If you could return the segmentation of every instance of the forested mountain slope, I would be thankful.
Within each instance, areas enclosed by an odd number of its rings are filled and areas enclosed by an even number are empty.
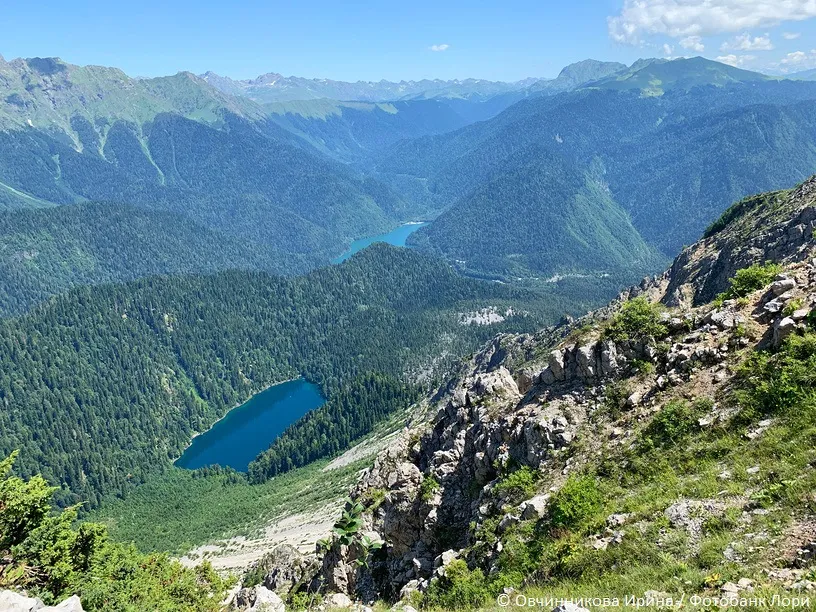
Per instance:
[[[593,86],[576,92],[522,101],[491,120],[448,134],[400,143],[378,166],[380,171],[424,181],[431,194],[453,206],[439,222],[414,234],[412,242],[455,259],[475,260],[482,243],[490,243],[495,226],[475,223],[459,237],[456,244],[469,243],[467,254],[460,247],[447,253],[445,240],[454,234],[479,190],[506,171],[508,160],[516,160],[518,168],[536,168],[535,161],[552,153],[564,157],[579,172],[591,172],[602,179],[612,197],[631,217],[633,226],[647,243],[670,255],[702,232],[731,202],[748,194],[782,187],[808,176],[816,165],[816,87],[811,83],[757,79],[715,87],[721,75],[715,71],[712,85],[685,88],[679,74],[685,67],[681,60],[657,66],[671,67],[677,88],[668,88],[662,95],[647,96],[636,90],[621,90]],[[535,193],[539,174],[535,171],[516,175],[517,192]],[[519,200],[493,199],[496,209],[513,211]],[[688,79],[698,76],[699,62],[688,60]],[[567,194],[550,193],[553,202],[569,200]],[[517,221],[510,213],[502,223],[509,225]]]
[[[269,245],[221,233],[179,214],[137,208],[115,204],[79,204],[48,209],[28,210],[0,213],[0,316],[23,313],[37,303],[77,285],[133,280],[141,277],[162,274],[209,273],[227,269],[264,270],[280,274],[304,273],[316,260],[277,251]]]
[[[52,482],[63,485],[60,500],[97,502],[103,493],[117,491],[168,465],[189,442],[193,434],[204,430],[227,411],[267,385],[300,375],[320,384],[329,399],[357,376],[376,371],[400,378],[443,350],[451,356],[466,351],[475,341],[495,332],[495,326],[463,325],[460,314],[487,306],[523,308],[526,297],[513,289],[459,278],[448,266],[409,251],[379,245],[359,254],[343,265],[326,268],[303,277],[284,279],[254,272],[230,272],[207,276],[151,278],[127,284],[77,288],[42,305],[26,315],[0,323],[0,455],[20,448],[19,468],[22,474],[41,472]],[[516,314],[497,327],[527,327],[537,320],[535,303],[528,302],[530,315]]]
[[[281,253],[308,254],[326,262],[352,239],[385,231],[409,214],[404,202],[385,186],[321,155],[302,139],[268,120],[264,111],[250,100],[228,96],[188,73],[160,79],[131,79],[116,69],[71,66],[53,58],[0,62],[0,199],[0,208],[11,209],[54,206],[90,201],[114,202],[180,214],[212,230],[266,244]]]
[[[440,99],[401,101],[382,103],[342,102],[322,99],[311,101],[277,102],[264,105],[271,120],[285,129],[303,138],[318,149],[342,161],[361,162],[402,140],[443,133],[458,129],[472,122],[458,113],[451,100]]]
[[[627,214],[611,197],[602,174],[579,169],[560,153],[541,149],[531,154],[509,156],[497,170],[491,180],[476,187],[412,241],[416,247],[453,258],[459,267],[471,274],[487,274],[502,278],[523,277],[533,271],[545,277],[574,274],[599,278],[613,275],[617,282],[637,274],[644,275],[659,269],[665,262],[663,256],[645,243],[632,225]]]

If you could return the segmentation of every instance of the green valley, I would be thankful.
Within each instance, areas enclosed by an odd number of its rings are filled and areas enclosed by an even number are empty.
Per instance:
[[[401,378],[421,368],[443,347],[453,358],[501,329],[534,326],[542,310],[531,297],[512,289],[463,279],[443,264],[411,252],[379,245],[360,253],[345,263],[289,280],[253,272],[230,272],[209,276],[154,277],[126,284],[77,288],[21,316],[0,322],[0,393],[3,403],[0,451],[22,450],[17,466],[23,475],[41,471],[50,481],[63,485],[58,497],[63,503],[88,502],[95,506],[105,492],[119,491],[168,466],[192,438],[237,404],[268,385],[300,375],[320,385],[329,402],[357,376],[376,371]],[[462,325],[460,315],[487,306],[517,308],[526,302],[526,312],[495,325]],[[387,403],[344,438],[343,444],[360,435],[388,410]],[[332,453],[335,448],[325,445],[309,459]],[[559,306],[548,305],[549,316],[560,315]]]

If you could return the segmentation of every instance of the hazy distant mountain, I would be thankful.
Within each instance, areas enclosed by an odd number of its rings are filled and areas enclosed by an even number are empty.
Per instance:
[[[410,83],[411,87],[431,87],[421,93],[399,100],[385,103],[352,101],[340,102],[329,99],[281,101],[263,105],[272,120],[286,129],[305,139],[318,149],[344,161],[361,161],[402,140],[449,132],[475,122],[491,119],[513,104],[526,98],[552,95],[573,90],[598,79],[627,70],[625,64],[586,60],[565,67],[556,79],[530,79],[513,83],[500,83],[473,80],[457,81],[423,81]],[[242,90],[238,82],[209,73],[203,77],[211,84],[227,92],[249,95],[250,89]],[[513,91],[495,92],[512,86]],[[278,79],[274,87],[284,87]]]
[[[589,59],[566,66],[556,78],[551,80],[542,80],[530,85],[529,90],[533,92],[540,92],[548,94],[554,94],[572,90],[586,84],[627,70],[627,65],[615,62],[605,62]]]
[[[319,99],[324,98],[345,101],[382,102],[420,98],[480,96],[485,98],[512,91],[523,90],[540,79],[532,78],[510,83],[477,79],[451,80],[428,80],[391,82],[384,80],[376,82],[367,81],[347,82],[324,79],[311,79],[299,77],[285,77],[276,73],[268,73],[251,80],[235,80],[207,71],[201,78],[223,92],[233,95],[242,95],[260,103],[264,103]]]
[[[787,75],[784,77],[790,79],[805,80],[816,80],[816,69],[808,70]]]
[[[721,86],[736,83],[760,82],[774,79],[763,74],[737,68],[700,57],[674,60],[656,59],[639,60],[626,70],[597,80],[591,85],[607,89],[630,90],[639,90],[647,95],[659,95],[669,90],[688,90],[694,87],[706,85]]]
[[[71,139],[76,147],[81,148],[85,145],[79,124],[90,124],[103,142],[107,130],[114,121],[119,120],[140,126],[162,113],[173,113],[211,125],[218,122],[222,111],[252,119],[263,118],[263,111],[249,100],[226,95],[190,73],[184,71],[173,76],[150,79],[135,79],[116,68],[96,66],[78,66],[66,63],[57,58],[16,59],[8,62],[0,58],[0,130],[24,126],[47,130],[51,133],[61,133]]]
[[[639,62],[624,74],[597,81],[575,91],[554,96],[530,97],[493,118],[451,133],[399,143],[377,165],[382,174],[409,176],[450,208],[431,225],[413,234],[409,242],[433,252],[441,253],[469,271],[481,271],[506,277],[523,276],[523,267],[545,275],[597,271],[588,257],[577,258],[578,249],[566,246],[561,230],[552,235],[547,229],[556,226],[549,216],[573,214],[601,264],[613,270],[625,248],[607,236],[625,237],[626,249],[634,244],[621,229],[616,206],[625,211],[644,242],[670,255],[692,240],[732,202],[744,196],[794,183],[810,175],[816,165],[816,83],[779,80],[697,58],[688,60]],[[558,182],[558,176],[579,176],[589,172],[597,189],[576,189],[577,179]],[[541,226],[527,241],[514,232],[523,219]],[[600,219],[596,227],[583,222],[587,217]],[[609,206],[594,196],[600,193],[609,198]],[[567,159],[566,164],[556,164],[553,159]]]

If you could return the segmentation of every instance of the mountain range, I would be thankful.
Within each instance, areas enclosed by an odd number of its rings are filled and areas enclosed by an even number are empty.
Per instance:
[[[347,82],[325,79],[310,79],[292,76],[288,77],[275,73],[267,73],[254,79],[235,80],[209,72],[199,76],[214,87],[227,94],[246,97],[260,103],[283,102],[301,100],[330,99],[344,101],[378,102],[441,97],[463,97],[476,96],[484,98],[512,91],[523,90],[542,79],[530,78],[511,83],[478,79],[448,80],[428,80],[391,82],[384,80],[376,82],[367,81]]]
[[[0,587],[12,588],[76,610],[219,610],[229,585],[208,564],[223,552],[246,574],[230,604],[234,609],[290,608],[350,608],[350,598],[434,609],[475,609],[518,593],[590,593],[600,584],[622,600],[626,593],[776,594],[815,587],[813,521],[816,336],[816,178],[804,181],[816,169],[816,80],[770,77],[699,58],[639,61],[630,66],[588,60],[565,68],[558,77],[509,84],[472,80],[355,84],[269,75],[248,82],[188,73],[153,79],[131,78],[115,68],[75,66],[54,58],[0,60]],[[318,388],[326,402],[293,422],[241,473],[214,465],[188,472],[173,463],[196,435],[269,386],[298,378]],[[375,243],[336,264],[352,243],[415,221],[406,249]],[[280,537],[284,513],[297,543],[318,552],[307,560],[291,546],[256,555],[248,542]],[[27,600],[24,596],[0,589],[0,609]],[[111,543],[124,532],[143,549]],[[84,521],[90,508],[112,528]],[[357,479],[342,510],[340,488]],[[193,570],[167,557],[178,552]]]
[[[249,268],[294,275],[328,262],[355,239],[381,233],[405,221],[437,220],[412,236],[412,245],[443,257],[467,274],[556,290],[577,299],[589,293],[596,305],[629,280],[655,270],[706,227],[732,200],[803,179],[814,168],[814,83],[768,77],[704,59],[640,60],[631,66],[587,60],[567,67],[554,79],[503,85],[474,80],[375,86],[300,79],[256,79],[252,86],[289,92],[275,102],[259,103],[250,88],[185,73],[154,79],[133,79],[114,68],[73,66],[54,58],[0,61],[0,208],[5,210],[1,272],[6,280],[0,312],[19,313],[45,297],[75,284],[125,280],[144,275]],[[150,219],[164,226],[121,242],[119,255],[102,248],[88,227],[143,227]],[[40,207],[40,220],[57,231],[32,231],[32,218],[16,211]],[[543,231],[524,234],[517,220],[540,218]],[[317,99],[318,94],[366,100],[366,90],[375,101]],[[145,247],[149,254],[127,272],[124,261],[136,261]],[[102,202],[68,212],[57,208]]]

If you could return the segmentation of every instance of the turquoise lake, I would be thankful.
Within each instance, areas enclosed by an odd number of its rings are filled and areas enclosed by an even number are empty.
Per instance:
[[[245,472],[250,462],[261,452],[267,449],[286,428],[310,411],[320,407],[325,401],[317,386],[302,379],[298,379],[271,387],[257,394],[230,412],[207,431],[196,437],[174,465],[182,468],[194,469],[217,464]],[[405,246],[408,236],[428,223],[409,223],[400,226],[390,232],[354,241],[346,252],[331,263],[341,263],[356,253],[377,242],[383,242],[398,246]]]
[[[383,242],[397,246],[405,246],[407,237],[428,223],[409,223],[400,226],[390,232],[383,234],[365,238],[352,242],[348,250],[342,255],[331,262],[336,264],[341,263],[351,257],[356,253],[377,242]]]
[[[218,464],[231,467],[238,471],[245,472],[250,462],[261,452],[267,449],[270,445],[287,427],[310,411],[319,407],[325,402],[317,386],[302,379],[298,379],[273,386],[255,395],[243,404],[233,409],[206,432],[194,438],[191,444],[174,464],[178,467],[192,469]]]

